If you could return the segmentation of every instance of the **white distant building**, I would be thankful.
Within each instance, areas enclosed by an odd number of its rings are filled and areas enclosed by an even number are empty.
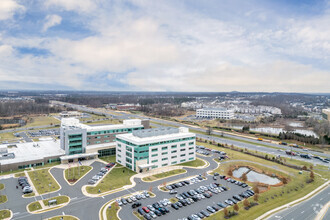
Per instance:
[[[233,119],[234,117],[234,112],[233,110],[229,110],[224,108],[202,108],[204,109],[200,109],[196,110],[196,117],[199,118],[212,118],[229,119]]]
[[[132,133],[122,134],[116,135],[116,162],[136,172],[143,172],[151,169],[173,165],[195,160],[196,156],[195,148],[196,142],[196,135],[189,132],[188,128],[161,127],[161,128],[146,129],[133,131]]]

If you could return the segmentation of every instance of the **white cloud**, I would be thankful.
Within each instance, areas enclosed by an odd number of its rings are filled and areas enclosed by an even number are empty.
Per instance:
[[[51,15],[47,15],[45,20],[46,20],[43,26],[43,32],[47,31],[49,28],[60,24],[62,20],[62,17],[55,14]]]
[[[12,18],[15,13],[17,12],[21,12],[25,10],[24,6],[20,5],[14,0],[1,0],[0,5],[0,20],[4,20]]]
[[[88,12],[93,10],[96,9],[96,4],[91,0],[46,0],[45,3],[45,4],[47,7],[56,6],[68,11],[69,11]]]

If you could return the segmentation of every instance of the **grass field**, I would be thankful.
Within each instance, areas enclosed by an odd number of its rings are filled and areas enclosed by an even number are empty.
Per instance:
[[[168,177],[179,174],[184,173],[187,171],[183,169],[176,169],[174,170],[173,170],[165,172],[158,174],[153,175],[146,177],[142,178],[143,181],[153,181],[167,177]]]
[[[5,195],[0,195],[0,204],[6,203],[8,200],[7,196]]]
[[[181,166],[198,167],[206,165],[204,164],[206,163],[202,160],[196,157],[196,160],[183,163],[179,164]]]
[[[34,185],[39,194],[43,194],[55,191],[56,191],[61,188],[60,187],[52,176],[49,172],[49,169],[41,169],[39,170],[29,171],[28,174]]]
[[[6,133],[0,133],[0,139],[1,143],[2,141],[6,141],[18,139],[20,138],[16,137],[15,137],[13,133],[15,132],[8,132]]]
[[[117,213],[120,208],[117,204],[116,206],[115,203],[111,203],[110,205],[111,207],[110,209],[108,205],[106,213],[107,219],[108,220],[119,220],[118,216],[117,218]]]
[[[1,220],[4,219],[9,218],[11,214],[10,211],[11,210],[6,209],[4,210],[0,210],[0,218]]]
[[[49,199],[42,200],[42,201],[45,206],[48,206],[48,201],[51,200],[55,199],[57,200],[57,204],[56,205],[62,204],[67,202],[69,201],[69,197],[67,196],[56,196],[58,197],[53,197]]]
[[[248,211],[244,209],[242,204],[240,203],[239,215],[238,215],[229,219],[244,219],[248,220],[250,219],[254,219],[264,213],[272,209],[295,200],[304,196],[325,182],[322,178],[316,175],[314,181],[311,183],[306,183],[307,179],[309,179],[309,172],[306,171],[302,174],[298,174],[298,170],[294,169],[269,161],[249,155],[231,150],[222,148],[221,150],[226,152],[230,159],[226,161],[237,160],[246,160],[251,161],[251,164],[243,162],[234,161],[231,163],[222,163],[221,166],[214,171],[222,174],[226,175],[227,168],[231,165],[251,165],[258,168],[269,172],[280,173],[281,175],[290,174],[285,176],[289,177],[289,182],[283,186],[271,187],[270,190],[260,194],[259,201],[259,205],[250,209]],[[224,219],[224,215],[222,211],[208,218],[213,220],[218,219]],[[214,148],[218,148],[215,146],[203,143],[197,143],[207,147]],[[229,208],[228,210],[232,211],[234,208]],[[261,164],[256,164],[252,162],[260,163]]]
[[[106,156],[100,157],[98,158],[108,163],[113,162],[115,163],[116,161],[116,156],[114,155],[110,156]]]
[[[78,181],[80,181],[78,180],[92,169],[92,167],[90,166],[80,166],[78,167],[73,167],[66,169],[65,170],[65,175],[66,181],[67,179],[70,183],[74,183]]]
[[[25,126],[23,126],[23,128],[39,126],[51,125],[60,124],[60,121],[51,116],[35,116],[37,117],[32,117],[30,118]]]
[[[125,167],[116,168],[118,167],[116,165],[103,179],[103,180],[93,187],[90,186],[86,187],[87,192],[93,194],[98,194],[100,189],[101,193],[103,193],[112,190],[120,188],[123,186],[131,184],[130,179],[130,177],[136,174],[136,173],[132,171]]]
[[[78,220],[78,218],[71,216],[65,216],[61,215],[63,216],[57,216],[47,219],[48,220]]]
[[[36,211],[42,209],[41,205],[40,205],[39,201],[35,201],[37,202],[33,202],[28,205],[28,210],[32,212],[32,211]]]
[[[0,183],[0,190],[3,190],[5,186],[3,185],[5,184]]]

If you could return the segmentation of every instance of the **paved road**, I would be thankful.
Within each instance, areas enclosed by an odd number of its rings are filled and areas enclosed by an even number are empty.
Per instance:
[[[71,107],[77,110],[84,111],[96,114],[103,114],[110,117],[121,119],[137,118],[146,119],[150,119],[151,122],[156,122],[169,125],[177,126],[181,126],[200,131],[205,132],[206,130],[201,128],[197,128],[192,126],[187,125],[176,122],[169,121],[160,119],[149,118],[145,116],[137,115],[129,113],[121,113],[120,115],[116,115],[99,111],[92,108],[78,105],[69,103],[65,103],[66,105]],[[262,142],[252,139],[234,135],[228,134],[224,134],[223,133],[224,137],[234,138],[238,140],[247,141],[248,141],[255,144],[249,144],[242,142],[230,140],[223,138],[221,140],[234,143],[240,143],[240,146],[246,147],[253,146],[263,147],[257,144],[261,144],[266,145],[272,147],[280,148],[284,150],[288,150],[292,149],[288,146],[280,145],[266,142]],[[313,154],[324,157],[330,157],[330,155],[329,154],[312,151],[309,152]],[[217,131],[213,130],[213,134],[221,135],[222,133],[221,131]],[[293,149],[298,152],[305,153],[307,153],[306,152],[300,149]],[[316,163],[324,165],[326,164],[320,161],[315,161],[315,163]],[[295,158],[299,160],[305,160],[302,158],[297,158],[299,157]],[[269,153],[273,152],[274,151],[269,151]],[[264,147],[265,148],[267,149],[267,147]],[[271,149],[273,148],[268,148]]]
[[[105,165],[99,162],[94,162],[92,171],[90,172],[74,186],[70,186],[64,179],[62,169],[56,168],[51,169],[51,172],[62,187],[59,191],[44,195],[30,198],[22,198],[21,190],[16,189],[17,182],[17,178],[2,179],[1,182],[5,184],[5,189],[0,192],[6,195],[9,197],[8,203],[0,204],[0,209],[10,208],[13,211],[14,215],[13,219],[24,219],[31,220],[48,218],[57,215],[62,215],[63,213],[67,215],[73,215],[83,220],[88,219],[97,219],[100,208],[107,202],[115,198],[124,196],[133,192],[143,190],[148,190],[151,186],[155,191],[157,187],[165,181],[161,180],[150,183],[141,182],[141,180],[136,178],[135,181],[141,183],[130,189],[115,193],[106,196],[93,198],[84,196],[81,191],[81,187],[86,184],[88,180],[94,175],[99,172],[100,168]],[[71,199],[70,203],[65,207],[41,214],[31,214],[27,212],[26,205],[34,201],[53,197],[60,195],[68,195]],[[190,176],[200,174],[217,167],[217,165],[209,156],[204,158],[210,162],[209,168],[199,169],[186,168]],[[177,176],[167,178],[166,181],[171,181],[189,176],[187,174],[181,174]]]
[[[308,200],[298,204],[298,205],[291,207],[280,212],[275,214],[268,218],[268,220],[281,220],[279,219],[288,220],[286,219],[295,220],[299,220],[303,219],[310,220],[314,219],[317,215],[318,213],[327,202],[329,202],[330,196],[330,187],[328,186],[327,188],[323,190],[319,193]],[[330,219],[330,218],[323,217],[325,218],[323,219]],[[329,217],[329,210],[327,214]]]

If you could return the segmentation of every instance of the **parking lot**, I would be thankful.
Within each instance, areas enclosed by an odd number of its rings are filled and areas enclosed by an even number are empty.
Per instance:
[[[223,209],[217,204],[220,203],[227,204],[224,202],[228,199],[233,199],[233,196],[240,194],[248,189],[248,187],[243,188],[243,187],[230,182],[224,179],[220,179],[220,176],[217,176],[215,181],[212,176],[208,175],[206,180],[198,181],[194,181],[195,183],[191,184],[187,184],[183,186],[172,189],[178,192],[175,194],[170,194],[170,191],[167,192],[155,191],[156,197],[145,200],[140,200],[141,204],[140,208],[145,207],[151,206],[157,202],[163,204],[160,206],[166,207],[170,212],[166,213],[165,209],[163,214],[159,216],[154,216],[154,218],[165,219],[182,219],[186,218],[203,210],[207,213],[211,215],[211,212],[207,210],[207,206],[213,206],[220,210]],[[197,200],[195,196],[195,201],[190,201],[194,199],[189,199],[191,204],[186,204],[176,210],[170,203],[166,205],[166,201],[176,197],[181,201],[180,195],[185,194],[191,190],[202,189],[200,188],[204,188],[203,192],[196,195],[203,194],[210,192],[213,195],[208,198],[206,196],[202,196],[203,198]],[[127,205],[122,205],[122,209],[119,215],[122,219],[135,219],[132,212],[138,210],[138,208],[133,209],[130,203],[126,204]],[[228,191],[221,190],[213,184],[215,183],[220,186],[224,186]],[[219,190],[215,190],[216,187]],[[217,193],[213,191],[218,191]],[[193,196],[189,197],[192,198]]]

